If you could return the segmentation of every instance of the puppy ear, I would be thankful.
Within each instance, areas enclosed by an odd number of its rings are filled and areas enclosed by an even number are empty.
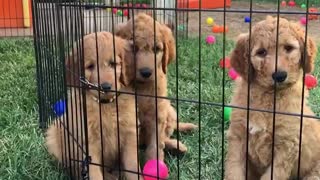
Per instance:
[[[249,47],[249,34],[248,33],[239,35],[235,48],[232,52],[231,55],[231,65],[239,75],[243,78],[247,80],[248,78],[248,73],[250,64],[249,61],[249,54],[250,56]]]
[[[80,73],[79,69],[79,65],[75,49],[73,49],[71,53],[70,51],[70,55],[65,58],[65,74],[66,84],[70,86],[79,86],[80,84],[79,79]]]
[[[164,24],[162,24],[160,30],[160,31],[162,35],[164,49],[163,50],[162,65],[163,72],[166,74],[167,70],[167,65],[172,62],[175,58],[176,54],[175,44],[175,40],[173,36],[172,31]]]
[[[132,52],[130,46],[131,48],[129,41],[116,37],[117,47],[117,51],[119,52],[119,56],[121,59],[121,66],[120,83],[124,86],[128,86],[131,82],[131,77],[134,77],[132,69],[133,66],[134,68],[134,62],[132,58],[133,57]]]
[[[303,58],[305,58],[304,60],[305,64],[304,69],[305,67],[305,73],[311,73],[313,71],[314,67],[314,63],[317,51],[317,47],[315,43],[312,39],[308,37],[307,39],[306,46],[306,50],[302,49],[302,58],[301,62],[303,62]],[[306,53],[306,55],[303,54]]]
[[[123,23],[118,24],[116,28],[115,29],[115,35],[119,36],[120,37],[125,39],[129,39],[131,38],[130,35],[131,37],[132,26],[130,26],[129,21],[131,22],[131,20],[127,21],[129,22]]]

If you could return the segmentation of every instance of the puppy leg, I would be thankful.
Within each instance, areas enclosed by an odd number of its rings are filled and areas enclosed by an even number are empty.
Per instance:
[[[165,147],[166,134],[165,131],[166,123],[163,121],[159,120],[158,128],[156,128],[156,122],[150,123],[151,126],[149,128],[146,132],[148,132],[149,133],[146,133],[147,138],[148,136],[150,137],[146,151],[146,158],[147,160],[154,159],[164,160],[164,153],[163,151]],[[158,151],[158,155],[157,153]]]
[[[304,177],[303,176],[303,180],[320,180],[320,162],[318,162],[316,166],[311,170],[311,172]]]
[[[170,138],[166,139],[165,143],[165,147],[168,149],[178,149],[180,152],[185,153],[187,151],[187,147],[181,142],[176,139],[168,139]],[[179,150],[178,147],[178,143],[179,145]]]
[[[141,173],[138,157],[137,158],[138,153],[136,136],[136,132],[132,132],[134,133],[127,133],[125,147],[123,148],[122,157],[122,164],[124,169],[129,171],[125,171],[125,173],[124,173],[127,180],[135,180],[141,178],[139,179],[143,180],[143,177],[140,175],[135,173],[137,173],[137,172]]]
[[[177,115],[176,111],[173,106],[169,105],[168,110],[168,121],[169,127],[171,124],[174,128],[174,129],[179,131],[180,132],[192,131],[193,130],[197,128],[198,128],[198,126],[194,124],[190,123],[187,123],[179,122],[179,129],[177,129]]]
[[[91,158],[91,162],[97,164],[102,164],[101,157],[101,150],[97,147],[101,147],[100,146],[99,144],[89,144],[89,151]],[[103,180],[102,168],[100,166],[91,164],[89,166],[89,175],[90,179],[99,180]]]
[[[231,122],[228,133],[227,138],[228,136],[228,147],[226,156],[225,169],[225,175],[224,179],[227,180],[244,180],[246,179],[245,175],[246,171],[246,138],[244,133],[244,138],[242,132],[244,130],[243,126],[239,123],[233,122]]]
[[[180,132],[183,132],[190,131],[194,130],[198,128],[198,126],[192,123],[187,123],[179,122],[179,129],[176,129]]]
[[[295,161],[298,159],[298,154],[299,148],[298,150],[299,145],[299,141],[298,137],[297,139],[291,138],[293,139],[288,139],[288,137],[284,138],[279,136],[275,136],[275,141],[277,141],[277,139],[284,139],[284,141],[275,142],[275,144],[279,144],[273,148],[276,148],[274,149],[275,153],[274,160],[273,174],[271,174],[271,164],[268,168],[264,174],[262,175],[261,180],[267,180],[271,179],[271,175],[273,175],[273,179],[289,179],[290,176],[294,166]]]

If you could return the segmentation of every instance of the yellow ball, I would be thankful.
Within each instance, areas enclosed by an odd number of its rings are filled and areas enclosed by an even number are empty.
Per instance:
[[[106,10],[107,12],[111,12],[111,8],[107,8]]]
[[[208,25],[213,25],[214,23],[214,19],[210,17],[209,18],[208,17],[206,21]]]

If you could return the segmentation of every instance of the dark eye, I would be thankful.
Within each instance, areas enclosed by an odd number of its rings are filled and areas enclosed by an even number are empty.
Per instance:
[[[89,64],[89,66],[88,64],[86,68],[90,70],[91,71],[94,69],[95,65],[93,64]]]
[[[257,49],[256,55],[260,56],[261,57],[265,57],[267,54],[267,50],[263,48],[262,48],[258,50]]]
[[[161,50],[162,49],[158,46],[155,46],[153,49],[153,50],[155,53],[159,53]]]
[[[288,52],[286,53],[290,53],[294,48],[294,47],[290,45],[286,45],[285,47],[284,45],[284,49]]]
[[[110,68],[111,67],[115,67],[117,64],[114,60],[110,60],[109,63]]]

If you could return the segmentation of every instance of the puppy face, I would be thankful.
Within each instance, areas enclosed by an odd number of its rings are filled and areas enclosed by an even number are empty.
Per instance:
[[[66,75],[67,83],[73,85],[80,85],[79,77],[80,73],[80,68],[82,64],[80,60],[82,56],[80,51],[83,50],[83,59],[85,78],[91,83],[97,85],[101,87],[102,91],[100,91],[100,101],[104,103],[104,100],[112,100],[115,96],[115,92],[112,91],[118,90],[127,84],[127,81],[125,73],[125,63],[124,59],[126,46],[128,46],[127,42],[115,36],[115,45],[113,45],[113,37],[111,33],[105,32],[98,32],[97,34],[93,33],[93,34],[86,35],[83,39],[83,49],[74,49],[71,55],[67,58],[66,65],[67,71]],[[91,89],[87,91],[89,91],[94,97],[98,99],[99,95],[99,90]],[[75,73],[67,73],[71,71]],[[115,49],[115,55],[114,52],[114,47]]]
[[[268,16],[267,19],[258,23],[253,27],[251,35],[251,48],[249,48],[249,34],[241,34],[231,57],[231,63],[237,72],[241,75],[243,79],[253,81],[264,87],[268,88],[273,87],[276,82],[278,88],[286,88],[297,82],[302,80],[303,68],[305,68],[305,73],[310,73],[313,69],[313,65],[316,52],[316,47],[312,39],[308,38],[306,44],[306,56],[304,55],[305,51],[305,34],[302,28],[298,24],[290,22],[285,19],[279,19],[279,32],[277,32],[277,19]],[[249,67],[251,65],[250,74],[250,79],[248,79]]]
[[[148,15],[142,13],[137,15],[134,19],[129,20],[128,22],[119,26],[116,33],[121,37],[130,40],[132,48],[131,48],[133,53],[132,56],[135,56],[136,64],[136,71],[135,76],[137,81],[144,82],[154,81],[156,74],[163,73],[167,73],[167,66],[175,57],[175,41],[171,31],[166,25],[155,22],[153,18]]]

